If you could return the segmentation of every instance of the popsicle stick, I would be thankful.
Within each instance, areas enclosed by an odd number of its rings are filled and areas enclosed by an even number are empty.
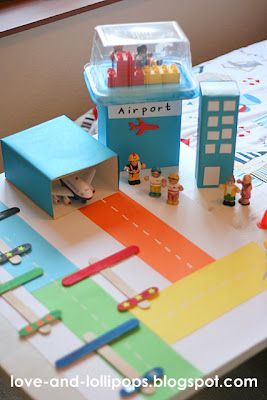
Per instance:
[[[15,248],[4,253],[0,253],[0,264],[4,263],[10,259],[11,258],[17,255],[22,255],[30,251],[32,247],[31,244],[28,243],[17,246],[16,248]]]
[[[141,392],[142,388],[141,382],[144,381],[148,383],[153,384],[155,376],[157,378],[162,378],[164,374],[164,370],[162,368],[156,367],[144,374],[143,376],[139,377],[139,379],[138,383],[133,384],[130,386],[125,387],[120,390],[120,396],[124,398],[129,397],[136,393]]]
[[[151,287],[131,298],[129,298],[118,305],[118,310],[122,312],[127,311],[137,306],[138,306],[138,304],[146,299],[150,299],[156,296],[157,296],[158,292],[159,291],[157,287]]]
[[[0,240],[0,251],[1,253],[5,253],[10,251],[10,248],[4,241]],[[9,258],[9,262],[15,265],[19,264],[22,260],[22,258],[18,255],[12,256],[14,257]]]
[[[67,277],[63,278],[62,283],[63,286],[71,286],[105,269],[114,265],[115,264],[136,254],[139,252],[139,248],[136,246],[129,246],[120,251],[117,252],[82,269],[75,272]]]
[[[16,214],[16,213],[20,212],[20,209],[17,207],[14,207],[7,209],[0,212],[0,221],[11,216]]]
[[[108,269],[101,271],[101,275],[105,277],[106,279],[122,293],[127,297],[130,298],[136,296],[136,291],[135,291],[121,278],[112,270],[109,267]],[[149,309],[150,307],[150,302],[147,300],[143,300],[138,303],[138,307],[142,309]]]
[[[19,335],[22,337],[26,337],[33,334],[37,332],[40,328],[45,326],[60,319],[61,319],[61,311],[57,310],[55,310],[41,318],[31,323],[23,328],[19,331]]]
[[[76,361],[95,351],[99,348],[111,342],[125,334],[135,329],[139,326],[139,319],[132,318],[124,323],[101,335],[97,337],[97,338],[75,350],[67,355],[56,361],[55,365],[58,369],[67,367]]]
[[[133,367],[126,361],[108,345],[103,346],[95,351],[100,355],[111,365],[123,376],[131,380],[136,379],[140,377],[140,375],[137,370]],[[152,386],[150,387],[142,387],[141,389],[144,394],[152,394],[155,392],[155,388]],[[91,332],[89,332],[84,335],[84,341],[89,342],[95,339],[95,335]]]
[[[26,320],[31,323],[34,323],[37,319],[38,321],[38,316],[25,304],[19,299],[17,297],[14,293],[10,292],[8,292],[2,295],[2,296],[8,304],[9,304]],[[45,325],[45,326],[39,328],[40,333],[45,335],[50,333],[51,331],[51,326],[49,325]]]
[[[4,283],[0,284],[0,295],[2,295],[7,292],[25,284],[43,275],[43,270],[40,268],[35,268],[31,270]]]

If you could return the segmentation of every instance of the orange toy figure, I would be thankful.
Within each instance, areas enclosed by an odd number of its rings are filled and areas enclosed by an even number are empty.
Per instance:
[[[179,193],[184,190],[183,186],[179,184],[179,175],[176,173],[171,173],[168,177],[168,192],[167,203],[171,205],[178,205],[179,203]]]
[[[140,184],[140,175],[141,169],[142,169],[146,168],[146,164],[140,162],[140,158],[138,154],[133,152],[129,156],[128,160],[129,162],[124,168],[125,171],[128,171],[128,183],[131,185],[135,185]]]
[[[144,178],[147,182],[149,179],[150,185],[150,190],[149,195],[152,197],[160,197],[161,195],[161,188],[166,186],[166,180],[161,175],[161,169],[158,167],[152,167],[151,170],[151,176],[145,176]]]
[[[238,178],[237,183],[242,184],[241,194],[240,194],[241,196],[239,200],[239,203],[244,206],[245,206],[250,204],[250,200],[252,188],[252,177],[250,174],[246,174],[245,176],[244,174],[243,180],[239,179]]]

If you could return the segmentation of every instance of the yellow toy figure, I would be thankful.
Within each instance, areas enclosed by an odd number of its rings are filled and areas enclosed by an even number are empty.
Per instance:
[[[237,183],[242,184],[241,195],[240,199],[238,200],[241,205],[245,206],[250,204],[250,200],[252,188],[252,177],[250,174],[246,174],[245,176],[244,174],[243,180],[239,179],[238,178]]]
[[[235,201],[236,193],[240,193],[240,189],[235,184],[235,180],[234,176],[230,176],[229,178],[228,176],[226,183],[220,185],[220,188],[224,189],[224,199],[223,204],[231,207],[235,205]]]
[[[176,173],[171,173],[168,177],[168,192],[167,203],[171,205],[178,205],[179,203],[179,193],[184,190],[183,186],[179,184],[179,175]]]
[[[133,152],[129,156],[128,160],[129,162],[124,168],[125,171],[128,171],[128,183],[131,185],[135,185],[140,184],[140,170],[146,168],[146,164],[140,162],[140,158],[138,154]]]
[[[144,178],[147,182],[149,179],[150,183],[150,189],[149,196],[154,197],[160,197],[161,195],[161,187],[165,187],[166,185],[166,181],[163,176],[162,178],[161,175],[161,169],[158,167],[152,167],[151,170],[151,176],[145,176]]]

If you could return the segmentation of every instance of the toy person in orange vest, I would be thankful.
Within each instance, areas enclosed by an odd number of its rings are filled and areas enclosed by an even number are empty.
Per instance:
[[[179,184],[179,175],[176,173],[170,173],[168,177],[168,182],[167,186],[168,188],[167,203],[171,205],[178,205],[179,203],[179,197],[180,191],[182,191],[184,190],[183,186]]]
[[[132,185],[140,184],[140,175],[141,169],[142,169],[146,168],[146,164],[140,162],[140,158],[138,154],[133,152],[129,156],[128,160],[129,162],[124,168],[125,171],[128,171],[128,182],[131,186]]]

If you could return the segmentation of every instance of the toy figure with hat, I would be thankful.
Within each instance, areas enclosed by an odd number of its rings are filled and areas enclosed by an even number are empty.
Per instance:
[[[151,170],[151,175],[149,176],[145,176],[144,178],[147,182],[149,179],[150,185],[150,189],[149,196],[154,197],[160,197],[161,195],[161,188],[166,186],[166,180],[165,178],[161,176],[161,169],[158,167],[152,167]]]
[[[140,175],[141,169],[142,169],[146,168],[146,164],[142,163],[138,154],[134,152],[129,155],[128,161],[130,162],[124,167],[124,171],[128,171],[128,183],[131,185],[135,185],[140,184]]]
[[[179,184],[179,175],[176,173],[170,173],[168,177],[168,188],[167,203],[171,205],[178,205],[179,203],[179,197],[180,191],[182,191],[184,190],[183,186]]]

